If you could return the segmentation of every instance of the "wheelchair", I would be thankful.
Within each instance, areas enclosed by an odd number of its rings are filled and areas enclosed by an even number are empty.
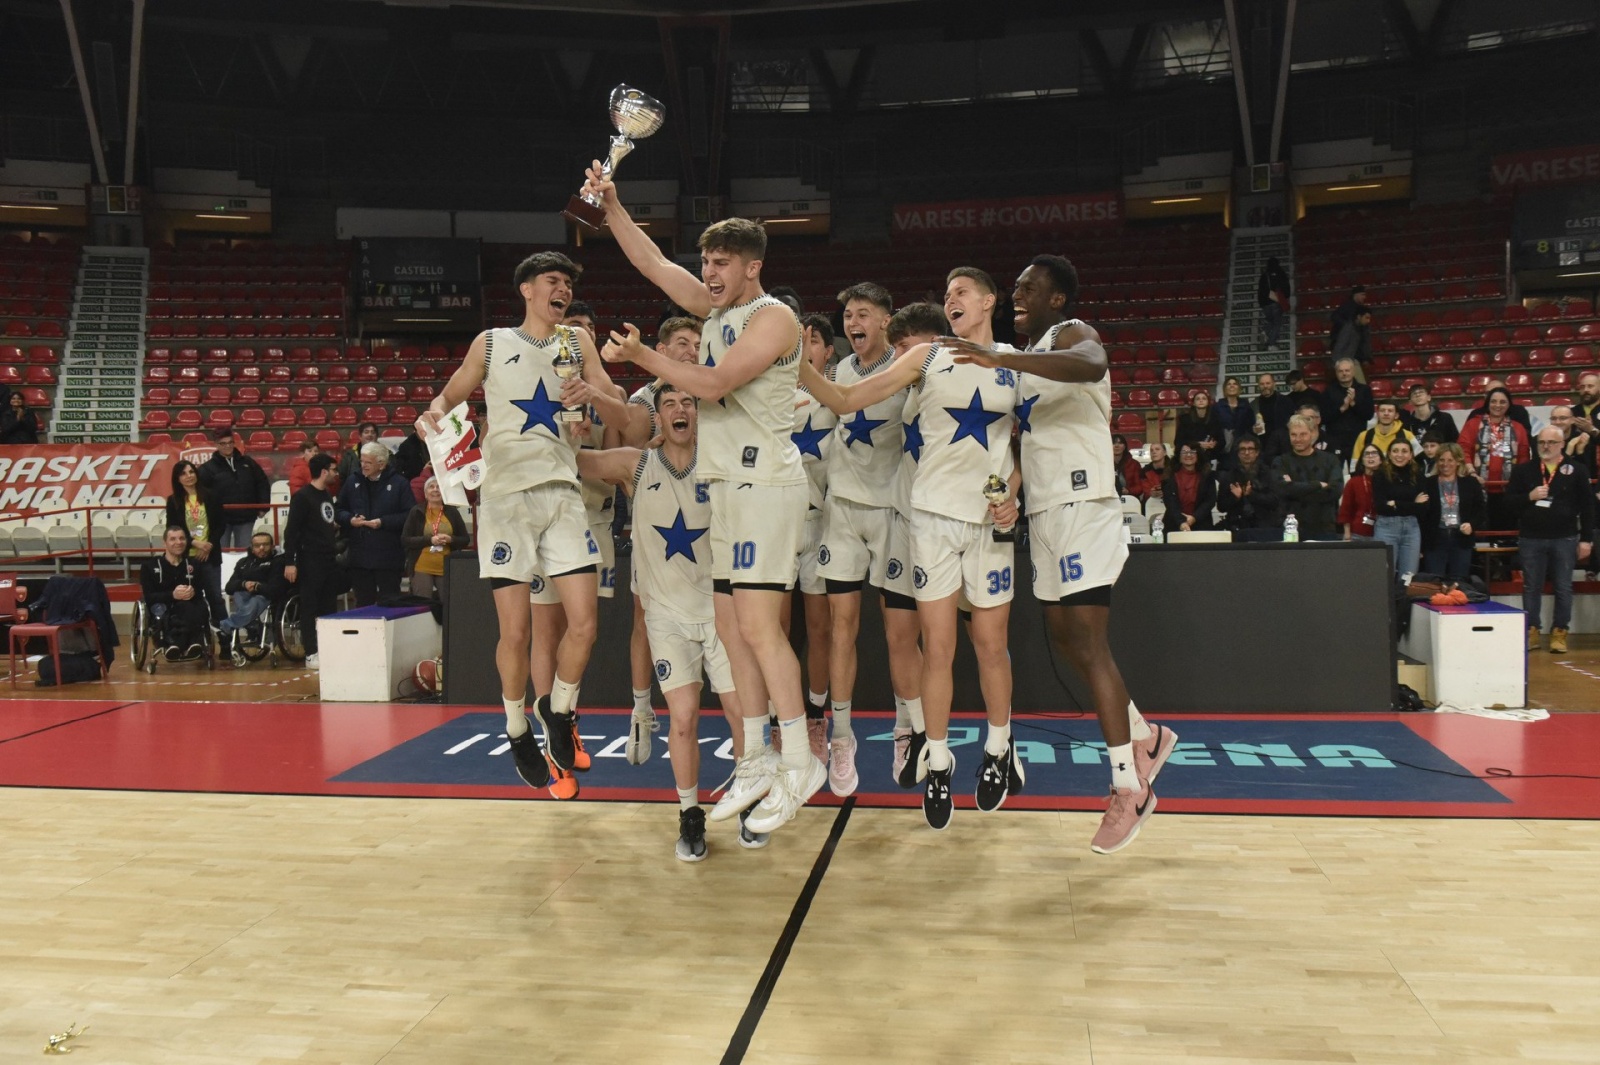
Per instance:
[[[134,668],[153,675],[156,671],[157,659],[165,659],[170,663],[203,660],[207,669],[216,669],[216,648],[212,635],[208,609],[199,644],[200,655],[192,657],[187,654],[187,648],[179,649],[168,645],[165,616],[141,599],[134,606],[130,652]]]
[[[271,667],[276,668],[280,659],[302,663],[306,656],[300,630],[300,599],[298,591],[291,591],[283,600],[270,602],[267,610],[245,628],[233,631],[225,649],[236,667],[268,659]]]

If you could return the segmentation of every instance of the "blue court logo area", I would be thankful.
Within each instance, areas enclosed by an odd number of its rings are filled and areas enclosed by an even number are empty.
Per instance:
[[[1506,803],[1508,799],[1400,722],[1239,720],[1171,720],[1181,739],[1160,778],[1162,798],[1361,802]],[[360,764],[332,779],[339,783],[519,786],[499,713],[468,713]],[[1093,720],[1034,721],[1018,718],[1013,725],[1019,756],[1026,764],[1028,796],[1097,797],[1105,793],[1110,778],[1104,748]],[[659,789],[669,795],[673,786],[664,712],[651,759],[637,767],[625,761],[628,713],[595,713],[582,716],[580,730],[594,767],[582,777],[584,788]],[[862,800],[876,793],[902,794],[889,777],[893,738],[882,718],[857,718]],[[714,711],[702,713],[700,785],[707,790],[721,784],[732,772],[736,755],[724,719]],[[975,773],[981,756],[983,724],[953,723],[949,734],[961,777]]]

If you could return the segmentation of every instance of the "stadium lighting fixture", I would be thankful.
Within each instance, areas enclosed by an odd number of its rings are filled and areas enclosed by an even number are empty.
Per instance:
[[[196,213],[195,218],[208,219],[243,220],[250,220],[250,215],[208,213]]]
[[[13,210],[52,211],[57,211],[61,209],[57,206],[29,204],[14,204],[6,203],[0,205],[0,209]]]
[[[424,323],[446,323],[451,321],[451,318],[435,317],[398,317],[393,320],[399,322]]]
[[[1590,270],[1592,271],[1568,272],[1563,273],[1556,275],[1560,278],[1572,278],[1581,277],[1600,276],[1600,270]]]
[[[1365,184],[1334,186],[1328,187],[1326,191],[1332,192],[1361,190],[1376,189],[1381,187],[1381,183],[1369,183]]]
[[[1191,196],[1189,197],[1182,197],[1155,199],[1150,201],[1153,205],[1174,204],[1200,202],[1201,197],[1197,196]]]
[[[808,217],[787,217],[781,217],[764,219],[762,224],[768,224],[805,223],[813,220]]]

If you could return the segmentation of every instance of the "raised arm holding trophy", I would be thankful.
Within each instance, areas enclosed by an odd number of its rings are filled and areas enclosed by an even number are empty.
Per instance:
[[[609,100],[609,113],[617,135],[611,138],[609,151],[601,169],[602,176],[608,179],[612,177],[617,166],[635,147],[634,140],[649,137],[661,128],[665,117],[664,107],[659,101],[637,89],[621,84],[612,90]],[[605,210],[599,197],[592,194],[573,195],[563,213],[571,221],[597,232],[605,221]]]

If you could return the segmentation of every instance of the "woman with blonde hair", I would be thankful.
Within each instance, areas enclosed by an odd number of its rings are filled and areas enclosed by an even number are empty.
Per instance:
[[[406,553],[406,569],[410,577],[410,594],[439,599],[439,585],[444,572],[444,563],[450,552],[464,549],[470,542],[463,517],[457,508],[443,503],[436,477],[429,477],[423,486],[424,501],[413,507],[402,530],[401,541]]]

